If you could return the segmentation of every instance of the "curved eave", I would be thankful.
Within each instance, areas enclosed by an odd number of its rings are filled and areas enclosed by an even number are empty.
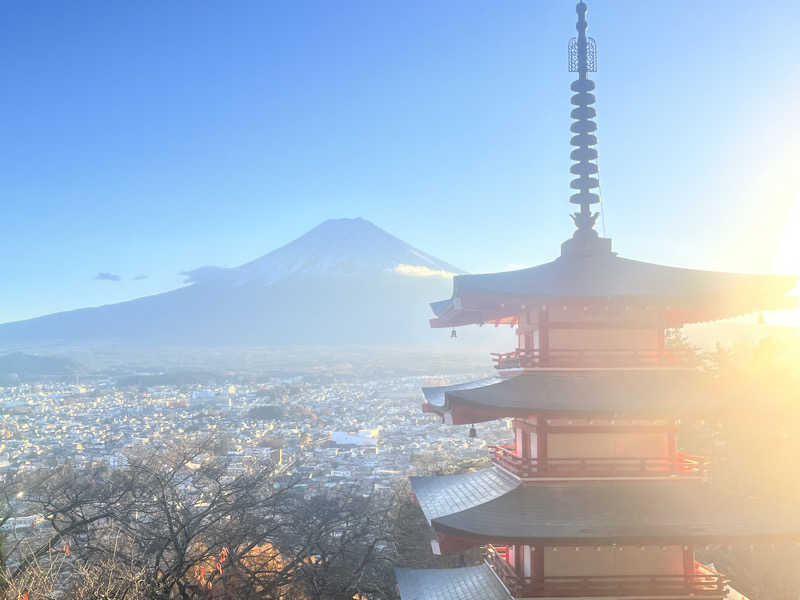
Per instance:
[[[449,306],[440,316],[429,320],[431,328],[451,328],[469,325],[504,324],[511,322],[529,307],[547,305],[573,305],[605,307],[611,305],[629,305],[645,307],[659,307],[665,311],[665,327],[674,328],[689,324],[704,323],[738,317],[763,311],[794,310],[800,306],[800,298],[782,295],[769,297],[764,297],[737,302],[730,296],[723,296],[672,300],[662,297],[600,297],[596,296],[576,297],[536,295],[519,299],[495,298],[496,305],[482,308],[454,308],[452,300],[445,301]]]
[[[559,304],[656,306],[665,309],[669,327],[688,323],[712,321],[765,310],[791,309],[798,307],[798,299],[785,296],[796,287],[800,276],[751,275],[684,269],[624,259],[611,254],[577,258],[562,257],[552,262],[522,270],[478,275],[461,275],[454,278],[453,294],[450,299],[431,304],[435,317],[431,322],[431,327],[451,327],[500,321],[518,316],[526,307]]]
[[[458,526],[452,527],[435,520],[432,525],[438,537],[455,540],[461,544],[450,549],[443,545],[442,554],[452,554],[471,548],[488,544],[498,545],[515,544],[555,546],[666,545],[750,544],[765,543],[800,543],[800,528],[789,531],[758,532],[746,533],[727,533],[723,531],[712,533],[703,533],[672,531],[665,529],[661,531],[652,530],[638,534],[603,535],[597,536],[578,534],[571,536],[521,535],[519,531],[499,534],[489,530],[475,532],[466,530]]]
[[[489,567],[484,563],[476,566],[447,569],[417,569],[395,568],[395,573],[398,592],[402,600],[513,600],[508,591]]]
[[[449,393],[481,388],[485,387],[489,385],[501,382],[503,380],[498,377],[489,377],[483,379],[444,386],[437,386],[423,387],[422,391],[427,403],[438,408],[444,408],[446,405],[446,395]]]
[[[426,403],[422,410],[439,414],[449,424],[469,424],[501,418],[533,415],[573,417],[684,418],[705,418],[721,407],[727,396],[710,375],[691,369],[614,369],[610,370],[535,370],[506,378],[488,378],[465,384],[424,388]]]
[[[448,393],[480,388],[488,386],[501,381],[497,376],[469,382],[445,386],[425,387],[421,389],[426,400],[423,406],[423,412],[437,414],[447,423],[455,425],[474,423],[493,420],[500,417],[495,410],[478,411],[468,415],[462,411],[458,414],[453,414],[447,398]]]
[[[705,483],[692,481],[612,481],[556,483],[517,487],[506,493],[461,511],[434,517],[431,523],[437,535],[462,540],[471,540],[475,546],[485,543],[515,543],[557,545],[661,544],[752,542],[785,540],[800,541],[800,517],[787,507],[768,507],[736,498],[723,499]]]

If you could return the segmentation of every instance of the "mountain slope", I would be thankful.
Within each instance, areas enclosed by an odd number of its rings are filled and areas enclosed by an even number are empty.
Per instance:
[[[0,326],[0,344],[43,342],[71,343],[104,340],[132,343],[251,344],[266,345],[309,344],[402,344],[430,338],[428,301],[449,295],[451,280],[445,275],[462,271],[409,245],[363,219],[338,219],[324,222],[296,240],[260,258],[236,268],[205,267],[186,273],[190,285],[162,294],[111,305],[54,314]]]

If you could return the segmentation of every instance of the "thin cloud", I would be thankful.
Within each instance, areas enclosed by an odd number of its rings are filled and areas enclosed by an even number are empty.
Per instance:
[[[394,267],[394,271],[399,274],[406,276],[417,277],[431,277],[448,279],[453,277],[457,274],[444,270],[434,269],[424,266],[403,264],[399,264]]]
[[[148,279],[149,276],[145,274],[141,274],[134,277],[133,278],[134,281],[136,281]]]
[[[120,276],[116,274],[107,272],[99,272],[94,279],[97,280],[109,281],[113,281],[117,282],[121,280]]]

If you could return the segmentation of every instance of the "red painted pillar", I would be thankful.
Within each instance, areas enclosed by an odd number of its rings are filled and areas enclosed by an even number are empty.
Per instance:
[[[545,568],[544,561],[544,545],[536,545],[532,547],[532,583],[536,591],[542,591],[544,588]]]
[[[519,335],[518,344],[518,348],[528,352],[533,349],[533,323],[532,323],[530,311],[526,311],[524,314],[520,315],[518,327]]]
[[[528,427],[522,427],[521,429],[522,433],[521,437],[522,441],[522,457],[526,459],[531,459],[531,444],[530,431]]]
[[[678,463],[677,436],[677,423],[673,422],[672,426],[668,432],[667,437],[667,453],[670,463],[670,470],[677,472],[680,466]]]
[[[693,582],[692,578],[695,574],[695,566],[694,547],[691,545],[685,545],[683,548],[684,575],[687,589],[687,593],[692,591]]]
[[[549,314],[546,307],[539,310],[538,324],[539,330],[539,344],[540,348],[539,353],[540,364],[546,366],[549,361]]]
[[[533,475],[533,469],[531,461],[531,450],[530,427],[525,421],[519,421],[519,432],[518,436],[514,436],[522,443],[519,449],[521,458],[518,475],[521,477],[529,477]]]
[[[537,418],[537,472],[540,474],[546,473],[548,469],[547,438],[547,421],[545,417],[540,414]]]

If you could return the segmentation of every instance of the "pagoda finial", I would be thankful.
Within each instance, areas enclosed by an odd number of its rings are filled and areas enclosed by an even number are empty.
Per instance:
[[[576,162],[571,167],[570,172],[578,176],[571,182],[571,188],[579,191],[570,197],[571,203],[580,205],[580,211],[571,215],[579,231],[591,235],[598,213],[592,213],[591,205],[600,202],[599,195],[590,191],[599,187],[598,168],[596,163],[597,151],[594,147],[598,142],[594,133],[598,127],[593,120],[597,112],[591,106],[595,101],[595,96],[591,92],[595,87],[594,82],[588,78],[588,72],[596,72],[596,45],[594,39],[586,36],[587,24],[586,17],[587,5],[581,0],[576,7],[578,18],[576,26],[578,37],[569,41],[569,71],[578,73],[578,79],[571,84],[571,90],[575,93],[570,101],[576,108],[572,110],[571,116],[574,121],[571,126],[571,131],[575,134],[571,139],[571,145],[577,148],[571,152],[571,159]]]

